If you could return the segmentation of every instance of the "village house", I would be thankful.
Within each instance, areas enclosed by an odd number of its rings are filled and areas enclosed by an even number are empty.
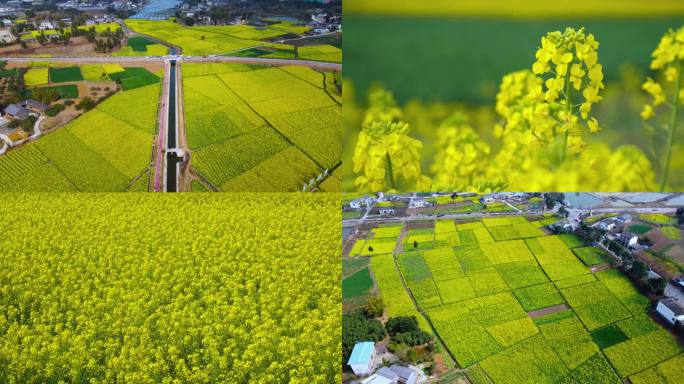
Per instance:
[[[675,298],[667,297],[660,300],[657,305],[656,311],[672,325],[674,326],[679,322],[684,322],[684,308]]]
[[[632,216],[629,214],[622,214],[624,215],[617,216],[615,219],[616,221],[624,224],[628,223],[632,221]]]
[[[48,20],[43,20],[37,26],[39,30],[50,30],[55,29],[55,26],[52,21]]]
[[[382,216],[390,216],[395,214],[396,212],[394,208],[392,207],[382,207],[380,208],[379,209],[379,214]]]
[[[359,342],[355,344],[347,364],[348,364],[356,376],[362,376],[369,375],[374,369],[376,353],[374,342]]]
[[[420,384],[426,382],[427,379],[422,370],[414,366],[410,366],[406,367],[395,364],[389,367],[382,367],[372,375],[365,379],[361,384]]]
[[[355,209],[361,209],[362,206],[370,206],[374,203],[374,199],[372,197],[364,196],[364,197],[353,200],[349,203],[350,208]]]
[[[635,235],[631,233],[625,232],[621,233],[620,233],[615,236],[615,241],[616,241],[623,246],[628,248],[632,248],[637,246],[638,244],[638,236]]]
[[[29,117],[30,111],[20,105],[16,104],[9,104],[5,109],[5,116],[13,119],[20,120],[24,120]]]
[[[30,111],[37,113],[44,113],[49,107],[49,105],[42,103],[32,99],[28,99],[22,103],[22,106]]]
[[[4,28],[0,30],[0,42],[5,43],[10,43],[15,41],[16,37],[11,33],[10,29]]]
[[[17,9],[13,7],[5,6],[0,6],[0,15],[5,16],[10,16],[14,15],[17,11]]]
[[[412,199],[409,203],[409,208],[422,208],[427,207],[432,205],[432,203],[426,200],[422,199]]]
[[[611,219],[604,219],[595,224],[595,227],[602,230],[606,231],[610,231],[614,229],[616,225],[615,221]]]

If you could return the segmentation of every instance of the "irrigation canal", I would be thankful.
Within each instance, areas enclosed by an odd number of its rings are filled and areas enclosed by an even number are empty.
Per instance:
[[[178,153],[177,142],[177,132],[178,128],[177,121],[177,108],[176,99],[177,101],[176,77],[177,61],[173,58],[170,62],[170,73],[169,82],[167,127],[166,153],[166,177],[165,190],[168,192],[178,192],[178,184],[179,169],[183,159]]]

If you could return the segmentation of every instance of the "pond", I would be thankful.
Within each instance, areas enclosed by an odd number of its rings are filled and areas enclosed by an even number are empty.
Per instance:
[[[163,20],[174,14],[175,10],[182,2],[181,0],[149,0],[142,10],[130,18],[135,19],[140,19]]]
[[[566,202],[573,208],[585,209],[595,207],[605,202],[603,200],[589,193],[564,193]]]

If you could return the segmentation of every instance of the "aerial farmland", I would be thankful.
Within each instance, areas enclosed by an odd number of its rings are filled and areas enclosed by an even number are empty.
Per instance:
[[[385,352],[382,359],[421,367],[443,383],[621,383],[627,380],[633,383],[678,383],[684,381],[684,350],[680,331],[668,324],[655,308],[659,298],[667,296],[662,289],[653,287],[658,279],[668,286],[667,280],[653,272],[637,279],[637,254],[647,246],[636,245],[623,248],[618,244],[624,235],[639,229],[639,224],[628,221],[619,229],[599,230],[598,221],[585,221],[589,211],[567,208],[578,220],[564,218],[565,205],[557,204],[546,211],[537,203],[531,208],[526,197],[499,195],[496,202],[484,202],[491,197],[477,197],[482,203],[479,209],[437,216],[415,208],[424,198],[408,195],[371,197],[354,195],[343,199],[345,206],[359,207],[364,217],[346,219],[343,255],[343,307],[347,323],[362,322],[370,329],[386,328],[388,337],[381,332],[362,333],[356,325],[343,331],[343,342],[349,346],[344,355],[345,362],[356,338],[375,340],[377,349]],[[392,333],[390,322],[413,317],[421,331],[431,334],[431,339],[412,342]],[[643,216],[652,220],[666,222],[670,232],[680,234],[682,229],[674,217],[675,209],[651,205],[638,208],[668,212]],[[512,212],[487,212],[486,205],[500,202],[515,208]],[[622,220],[642,220],[627,213],[611,215]],[[469,200],[474,196],[458,197],[454,200]],[[599,236],[603,241],[588,240],[592,236]],[[346,380],[353,380],[354,375],[349,372]]]
[[[0,147],[0,191],[340,191],[341,183],[337,170],[341,163],[341,50],[331,44],[340,44],[340,32],[312,35],[310,24],[293,21],[264,19],[235,25],[185,25],[173,20],[126,19],[85,28],[101,46],[98,33],[108,36],[115,30],[116,46],[99,54],[59,51],[60,56],[47,53],[25,57],[16,52],[0,61],[0,95],[5,109]],[[44,32],[33,31],[22,35],[24,42],[43,37]],[[41,50],[54,44],[40,40]]]

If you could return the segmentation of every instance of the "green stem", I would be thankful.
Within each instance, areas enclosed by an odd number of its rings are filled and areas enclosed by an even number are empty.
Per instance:
[[[572,112],[572,106],[570,94],[570,77],[566,75],[565,97],[566,95],[566,111],[569,116]],[[567,150],[569,131],[570,130],[566,129],[563,135],[563,142],[561,154],[561,163],[565,161]]]
[[[393,172],[391,160],[388,153],[386,153],[385,158],[385,182],[386,184],[389,188],[391,190],[395,189],[394,182]]]
[[[679,105],[679,95],[681,83],[682,62],[681,60],[677,62],[677,77],[675,82],[675,86],[672,105],[672,111],[668,136],[666,147],[666,151],[665,164],[661,180],[660,191],[664,193],[669,176],[670,163],[671,161],[673,143],[677,124]]]

